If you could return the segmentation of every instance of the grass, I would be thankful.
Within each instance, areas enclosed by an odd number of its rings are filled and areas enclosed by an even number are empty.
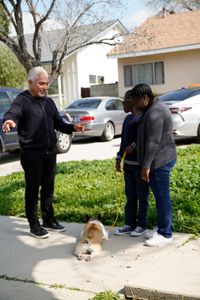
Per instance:
[[[57,166],[57,172],[55,184],[55,195],[54,204],[55,214],[58,219],[70,222],[84,222],[91,217],[96,217],[102,220],[105,225],[112,225],[116,217],[117,207],[120,195],[120,185],[122,184],[121,175],[115,172],[115,163],[114,159],[101,161],[83,161],[60,163]],[[171,179],[171,195],[173,207],[173,221],[174,231],[191,233],[196,234],[200,233],[200,166],[199,162],[200,152],[200,145],[192,145],[186,148],[178,148],[178,159],[175,167],[172,172]],[[0,214],[13,216],[24,217],[24,178],[23,173],[14,173],[4,177],[0,177]],[[149,204],[148,215],[148,220],[150,228],[156,225],[156,215],[154,198],[151,193]],[[125,198],[123,194],[117,225],[122,225],[124,221],[124,212]]]

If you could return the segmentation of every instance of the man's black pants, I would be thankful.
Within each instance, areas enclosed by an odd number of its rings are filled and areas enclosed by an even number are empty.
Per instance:
[[[38,222],[38,200],[39,188],[40,190],[40,204],[42,215],[43,221],[47,222],[53,218],[54,212],[52,204],[54,189],[54,182],[56,167],[56,153],[47,154],[33,153],[21,153],[21,164],[24,170],[25,174],[25,184],[26,182],[25,191],[25,210],[28,221],[31,227],[35,226]]]

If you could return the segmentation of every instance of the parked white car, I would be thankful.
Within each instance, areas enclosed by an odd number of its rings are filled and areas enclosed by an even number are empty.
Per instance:
[[[172,114],[173,126],[173,132],[175,137],[188,138],[195,137],[200,144],[200,88],[192,88],[194,89],[186,88],[181,89],[177,90],[164,94],[159,97],[169,108]]]

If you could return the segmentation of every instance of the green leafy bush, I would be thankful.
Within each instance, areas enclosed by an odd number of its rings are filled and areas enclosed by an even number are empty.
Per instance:
[[[0,86],[5,87],[14,87],[23,88],[26,78],[26,72],[24,68],[20,63],[17,58],[11,50],[6,46],[1,43],[0,44]]]
[[[116,217],[118,204],[120,201],[120,209],[117,221],[117,225],[122,225],[124,221],[124,210],[125,200],[124,193],[120,198],[120,190],[123,186],[123,179],[122,174],[116,173],[114,159],[100,161],[83,161],[59,163],[57,167],[57,172],[55,184],[55,193],[54,206],[56,217],[61,220],[69,222],[85,222],[91,217],[96,217],[102,220],[105,225],[112,225]],[[171,195],[173,206],[173,221],[174,231],[181,232],[196,233],[200,233],[200,166],[199,162],[200,150],[200,145],[192,145],[186,148],[178,148],[178,158],[177,163],[171,174]],[[5,177],[0,177],[0,214],[7,215],[24,216],[24,180],[23,173],[15,173]],[[149,203],[148,216],[149,228],[156,226],[156,216],[155,201],[151,193]]]

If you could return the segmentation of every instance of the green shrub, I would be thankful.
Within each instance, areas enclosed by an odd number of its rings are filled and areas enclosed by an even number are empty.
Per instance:
[[[122,298],[118,293],[114,293],[110,291],[105,291],[107,292],[102,292],[98,293],[92,298],[89,300],[120,300],[125,299],[124,297]]]

